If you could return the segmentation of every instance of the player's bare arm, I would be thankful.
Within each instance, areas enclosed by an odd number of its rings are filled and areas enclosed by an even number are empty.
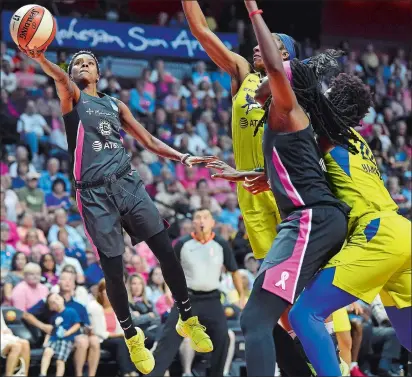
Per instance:
[[[251,67],[245,58],[229,50],[224,44],[210,29],[207,24],[206,19],[197,1],[193,0],[183,0],[182,4],[191,32],[196,38],[205,50],[208,55],[213,61],[217,65],[230,75],[232,79],[232,95],[234,96],[237,92],[246,75],[251,72]]]
[[[65,71],[55,64],[46,59],[44,54],[45,50],[41,51],[37,51],[36,49],[30,50],[19,49],[26,54],[26,55],[38,63],[44,72],[46,74],[54,80],[56,86],[57,94],[60,100],[62,113],[66,114],[72,111],[73,107],[78,101],[80,97],[80,90],[77,85],[73,82]]]
[[[146,149],[155,154],[174,161],[179,161],[188,166],[201,163],[206,163],[214,161],[217,158],[213,156],[202,156],[202,157],[186,155],[179,152],[166,144],[152,135],[136,120],[127,106],[119,100],[116,100],[119,107],[120,117],[122,124],[124,130],[141,144]]]
[[[283,66],[283,59],[276,43],[261,14],[257,13],[250,17],[259,46],[267,75],[271,93],[274,98],[272,100],[269,114],[271,121],[269,122],[273,130],[287,132],[295,132],[307,126],[308,122],[306,115],[298,104],[296,97],[293,91]],[[249,13],[258,11],[258,7],[256,1],[246,0],[245,5]]]

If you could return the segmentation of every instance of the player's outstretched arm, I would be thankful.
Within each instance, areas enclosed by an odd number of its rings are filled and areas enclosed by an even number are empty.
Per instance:
[[[260,47],[260,50],[267,74],[272,95],[276,98],[276,110],[282,113],[288,113],[298,106],[297,100],[285,72],[281,55],[276,43],[261,14],[257,13],[251,17],[252,23],[257,40]],[[249,14],[259,10],[255,0],[245,0],[245,4]]]
[[[251,179],[265,175],[263,172],[253,171],[239,171],[232,167],[226,163],[220,160],[213,160],[215,161],[208,162],[206,166],[208,168],[215,169],[220,172],[212,175],[212,179],[224,179],[228,181],[235,182],[242,182],[248,179]]]
[[[119,100],[116,100],[118,104],[120,113],[120,119],[124,130],[135,139],[146,149],[155,154],[168,159],[180,162],[188,166],[201,163],[207,163],[216,160],[216,157],[212,156],[204,156],[200,157],[196,156],[191,156],[187,154],[183,154],[164,143],[152,135],[135,119],[130,110],[124,103]]]
[[[40,65],[45,74],[52,78],[55,82],[57,93],[61,101],[61,105],[62,113],[65,114],[71,111],[73,107],[73,103],[77,103],[80,97],[80,90],[74,82],[70,79],[68,74],[58,66],[45,58],[44,51],[32,50],[28,51],[21,48],[19,49]]]
[[[214,62],[217,65],[229,74],[234,80],[235,78],[240,84],[251,70],[250,64],[241,56],[229,50],[224,44],[209,28],[204,15],[197,1],[195,0],[182,0],[182,6],[192,33],[205,50],[208,55]]]

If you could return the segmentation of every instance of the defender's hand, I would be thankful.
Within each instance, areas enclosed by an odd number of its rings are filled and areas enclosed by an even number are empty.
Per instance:
[[[209,168],[215,169],[220,171],[220,172],[212,175],[213,180],[214,179],[219,179],[217,178],[225,179],[231,181],[235,181],[240,179],[240,175],[238,171],[226,163],[220,160],[216,160],[207,164],[206,167]]]
[[[245,181],[242,186],[249,192],[253,194],[254,195],[256,195],[262,192],[269,191],[270,191],[270,188],[267,177],[266,175],[262,175],[254,178],[246,178]]]

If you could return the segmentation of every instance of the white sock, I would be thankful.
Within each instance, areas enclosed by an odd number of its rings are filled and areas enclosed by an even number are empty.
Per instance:
[[[324,324],[326,329],[327,330],[329,334],[333,334],[334,332],[334,326],[333,321],[329,321],[331,322],[328,322]]]
[[[295,339],[296,338],[296,334],[295,334],[294,330],[289,330],[288,333],[292,339]]]
[[[354,367],[358,366],[358,363],[356,362],[352,362],[350,365],[350,367],[351,371]]]

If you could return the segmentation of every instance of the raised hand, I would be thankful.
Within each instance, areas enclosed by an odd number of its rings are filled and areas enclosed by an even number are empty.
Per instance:
[[[254,178],[246,178],[245,181],[242,186],[249,192],[253,194],[254,195],[256,195],[262,192],[269,191],[270,191],[270,188],[267,177],[266,175],[262,175]]]
[[[18,46],[19,50],[25,54],[25,55],[34,60],[42,60],[40,59],[44,58],[44,54],[46,50],[47,49],[39,50],[37,48],[37,47],[32,48],[34,49],[29,50],[25,49],[20,46]]]

